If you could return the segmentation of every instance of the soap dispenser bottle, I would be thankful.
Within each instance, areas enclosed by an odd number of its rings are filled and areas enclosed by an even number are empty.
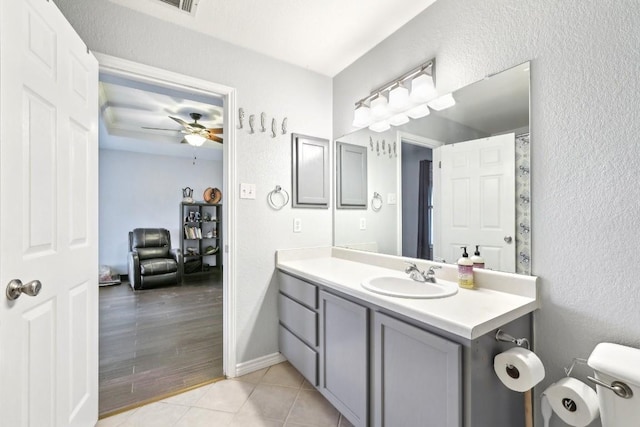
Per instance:
[[[462,257],[458,259],[458,283],[459,287],[467,289],[474,289],[473,276],[473,263],[469,257],[466,247],[461,247],[463,251]]]
[[[484,269],[485,265],[484,260],[480,255],[479,249],[479,245],[476,245],[476,249],[473,256],[471,256],[471,260],[473,264],[473,268],[476,269]]]

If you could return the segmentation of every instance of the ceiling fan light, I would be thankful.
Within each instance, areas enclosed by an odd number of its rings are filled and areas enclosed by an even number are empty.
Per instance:
[[[207,139],[198,134],[187,134],[186,136],[185,134],[185,139],[190,145],[198,147],[203,145],[206,140]]]
[[[389,124],[393,126],[400,126],[409,122],[409,119],[406,114],[402,113],[392,116],[389,120]]]
[[[366,127],[371,124],[371,112],[369,107],[363,104],[359,104],[356,108],[354,112],[354,119],[352,123],[353,127],[361,128]]]
[[[428,102],[428,106],[433,109],[438,111],[446,109],[451,107],[455,105],[455,100],[451,93],[444,95],[439,97]]]
[[[411,92],[410,97],[412,102],[417,103],[423,103],[428,101],[436,96],[435,88],[432,77],[424,73],[423,73],[412,79],[411,85]]]
[[[389,115],[389,111],[387,98],[383,95],[379,94],[376,98],[372,100],[370,104],[372,120],[376,121],[380,121],[386,119]]]
[[[424,117],[430,114],[430,111],[427,105],[428,104],[421,104],[412,108],[406,112],[407,116],[408,116],[413,119],[416,119]]]
[[[400,84],[389,92],[389,107],[391,111],[396,112],[404,111],[409,105],[409,90]]]
[[[370,130],[376,132],[380,132],[378,133],[384,132],[390,129],[390,125],[388,121],[384,120],[370,124],[369,128]]]

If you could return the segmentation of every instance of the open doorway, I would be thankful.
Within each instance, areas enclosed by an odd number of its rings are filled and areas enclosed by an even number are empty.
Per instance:
[[[228,347],[229,279],[229,255],[222,244],[232,230],[228,191],[232,153],[228,148],[233,132],[229,132],[233,94],[227,87],[217,92],[215,84],[193,86],[193,79],[100,55],[101,104],[99,201],[100,231],[100,264],[121,278],[121,284],[100,287],[100,372],[99,412],[104,416],[200,385],[224,376],[233,349]],[[170,248],[188,255],[188,267],[176,257],[178,267],[176,280],[155,284],[150,280],[138,290],[133,290],[129,254],[132,239],[128,234],[136,229],[166,230]],[[210,235],[190,236],[187,231],[185,213],[194,210],[206,215]],[[211,132],[217,141],[206,140],[203,145],[195,146],[185,142],[185,129],[190,130],[199,125]],[[203,201],[212,188],[220,191],[220,200]],[[194,203],[183,204],[189,192]],[[192,268],[195,263],[200,264],[196,272]],[[196,227],[204,230],[204,222]]]

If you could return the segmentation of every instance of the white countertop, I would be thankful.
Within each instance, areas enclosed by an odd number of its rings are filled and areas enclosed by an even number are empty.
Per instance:
[[[386,296],[368,291],[361,286],[362,281],[367,278],[379,276],[390,276],[407,277],[403,271],[406,261],[416,262],[421,269],[433,265],[442,266],[442,279],[455,281],[455,266],[380,254],[366,253],[339,248],[314,248],[277,251],[277,268],[304,279],[315,282],[335,290],[469,340],[477,338],[539,308],[535,277],[489,271],[475,272],[475,278],[478,289],[470,290],[460,288],[457,294],[449,297],[433,299],[411,299]]]

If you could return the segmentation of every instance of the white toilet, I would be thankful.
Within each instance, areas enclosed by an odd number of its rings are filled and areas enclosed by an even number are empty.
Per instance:
[[[599,343],[588,358],[588,365],[595,371],[596,389],[599,401],[600,415],[603,427],[627,427],[640,426],[640,349],[633,348],[611,343]],[[622,397],[617,394],[626,395],[628,397]],[[611,388],[606,386],[613,386],[613,391]]]

